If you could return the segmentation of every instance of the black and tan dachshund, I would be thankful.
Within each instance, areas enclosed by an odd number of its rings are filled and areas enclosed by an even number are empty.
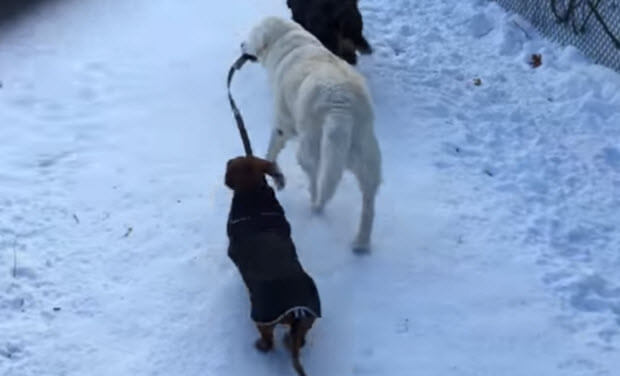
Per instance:
[[[287,0],[287,5],[291,9],[293,20],[298,23],[320,40],[325,47],[354,66],[357,62],[356,50],[363,54],[371,54],[373,50],[363,35],[363,19],[358,7],[358,0]]]
[[[313,280],[303,269],[298,259],[295,246],[291,238],[290,226],[272,188],[267,183],[264,175],[271,175],[278,186],[283,186],[283,177],[274,163],[256,157],[239,157],[228,161],[225,179],[225,184],[234,191],[227,227],[229,242],[228,255],[237,267],[248,289],[251,302],[251,316],[257,327],[261,337],[254,343],[258,350],[266,352],[272,349],[274,345],[273,332],[276,325],[283,324],[290,326],[290,330],[285,339],[285,343],[291,351],[294,367],[298,374],[303,376],[305,373],[299,361],[299,351],[305,342],[305,336],[321,313],[320,301],[317,289]]]

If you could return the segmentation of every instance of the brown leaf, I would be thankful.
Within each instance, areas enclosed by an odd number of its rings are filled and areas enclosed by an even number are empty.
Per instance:
[[[474,78],[473,80],[473,84],[476,86],[481,86],[482,84],[482,80],[479,78]]]
[[[537,68],[541,66],[542,64],[542,55],[540,54],[532,54],[530,59],[529,63],[532,68]]]

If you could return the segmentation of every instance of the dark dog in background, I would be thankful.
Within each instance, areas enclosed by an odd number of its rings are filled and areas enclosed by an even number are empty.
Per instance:
[[[365,54],[372,54],[372,48],[362,34],[363,30],[363,22],[361,14],[358,8],[358,0],[287,0],[287,5],[291,9],[293,20],[301,25],[321,41],[324,46],[332,52],[351,64],[355,65],[357,61],[356,51]]]
[[[285,342],[292,354],[294,368],[300,376],[306,375],[299,361],[299,352],[305,341],[305,336],[321,313],[319,295],[313,280],[303,269],[298,259],[289,224],[272,188],[266,182],[265,175],[271,175],[279,188],[284,185],[283,177],[274,163],[254,157],[239,157],[228,161],[225,179],[226,185],[234,191],[227,227],[229,242],[228,255],[237,267],[249,291],[251,303],[251,316],[261,336],[255,343],[256,348],[265,353],[274,347],[273,330],[278,323],[290,326]]]

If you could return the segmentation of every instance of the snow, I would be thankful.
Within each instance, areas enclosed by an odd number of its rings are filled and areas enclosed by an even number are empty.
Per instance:
[[[486,1],[426,0],[361,0],[365,29],[376,53],[360,59],[359,69],[368,79],[377,110],[376,128],[384,157],[384,182],[379,193],[372,254],[362,258],[349,251],[359,211],[359,194],[353,178],[346,176],[324,216],[311,215],[305,178],[294,158],[294,143],[285,150],[280,161],[289,184],[278,196],[286,211],[302,263],[317,282],[325,314],[310,333],[301,357],[309,375],[614,375],[620,364],[620,96],[620,75],[593,64],[572,47],[563,48],[541,38],[527,22]],[[254,375],[293,374],[288,355],[280,344],[272,355],[261,355],[251,346],[257,335],[249,319],[247,293],[226,252],[225,222],[231,196],[222,179],[226,160],[243,152],[225,96],[225,76],[247,31],[264,15],[289,15],[283,0],[222,2],[149,0],[123,1],[70,0],[53,3],[0,35],[0,258],[0,376],[121,375]],[[233,90],[257,151],[265,153],[271,115],[271,97],[263,69],[249,64],[235,78]],[[533,53],[541,53],[543,65],[535,70],[527,64]]]

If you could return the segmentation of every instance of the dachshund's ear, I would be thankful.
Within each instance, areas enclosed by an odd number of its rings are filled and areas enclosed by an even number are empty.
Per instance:
[[[235,181],[236,179],[234,178],[235,174],[229,169],[226,170],[225,179],[225,185],[229,187],[231,190],[235,190],[237,186],[236,182]]]
[[[272,177],[277,189],[280,190],[284,188],[285,184],[285,178],[278,166],[275,162],[271,162],[266,160],[261,161],[262,166],[261,166],[263,173],[268,175]]]
[[[239,171],[238,173],[239,158],[234,158],[227,161],[225,177],[225,184],[231,189],[236,191],[239,187]]]

